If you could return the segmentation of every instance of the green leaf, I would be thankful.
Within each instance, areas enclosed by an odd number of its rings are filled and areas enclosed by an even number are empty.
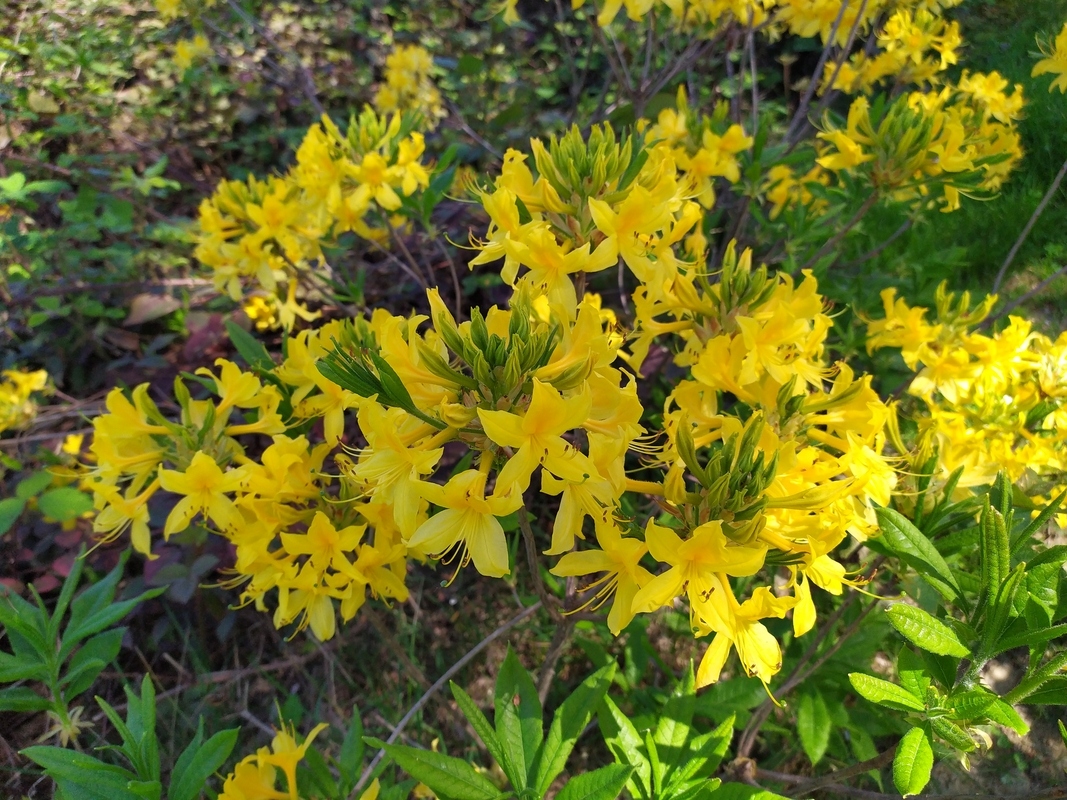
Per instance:
[[[670,776],[664,796],[672,796],[675,788],[695,777],[704,780],[716,771],[726,753],[733,736],[735,715],[731,715],[714,730],[693,738],[689,743],[689,755]]]
[[[35,653],[31,653],[24,656],[11,654],[0,651],[0,683],[11,683],[21,680],[30,679],[44,681],[48,680],[49,671],[44,663],[37,658]]]
[[[994,723],[1006,726],[1021,736],[1025,736],[1029,731],[1029,726],[1012,706],[996,697],[993,703],[986,709],[985,716]]]
[[[66,486],[49,490],[40,495],[38,499],[38,508],[44,516],[61,523],[70,521],[93,509],[93,502],[91,496],[73,487]]]
[[[953,630],[922,609],[905,603],[895,603],[886,612],[892,626],[907,639],[922,649],[940,655],[965,657],[970,655],[970,651],[963,644]]]
[[[621,792],[633,771],[633,767],[617,764],[612,764],[578,776],[569,780],[556,796],[557,800],[615,800]]]
[[[231,320],[226,320],[225,328],[235,348],[251,369],[269,371],[275,367],[274,361],[262,343],[251,334]]]
[[[934,734],[957,750],[964,752],[973,752],[976,748],[974,741],[968,734],[956,725],[945,719],[935,718],[930,720]]]
[[[919,794],[929,781],[933,763],[933,748],[927,733],[921,728],[916,727],[908,731],[899,743],[893,764],[893,778],[895,787],[904,797]]]
[[[66,794],[72,787],[76,787],[78,797],[90,800],[143,800],[143,796],[128,788],[130,781],[137,777],[125,769],[106,764],[89,755],[57,747],[36,746],[23,749],[21,753],[42,767]]]
[[[653,738],[666,773],[670,775],[681,762],[687,751],[686,744],[689,737],[696,704],[694,668],[691,661],[686,672],[678,683],[660,713]]]
[[[0,536],[10,530],[21,514],[25,505],[25,500],[18,497],[11,497],[0,500]]]
[[[1012,555],[1024,545],[1047,524],[1060,507],[1067,495],[1067,489],[1055,498],[1022,530],[1014,537],[1011,546]]]
[[[499,740],[496,733],[485,716],[466,692],[454,682],[450,682],[451,691],[461,711],[470,723],[494,760],[503,767],[504,763],[504,754]]]
[[[532,769],[543,739],[542,707],[536,689],[528,672],[522,666],[513,650],[509,647],[507,654],[498,674],[495,693],[496,732],[504,759],[501,765],[511,780],[513,787],[521,792],[527,787]]]
[[[922,701],[901,687],[884,680],[860,673],[849,673],[848,678],[854,689],[864,698],[874,703],[898,710],[909,711],[924,711],[925,707]]]
[[[499,790],[486,778],[465,761],[430,751],[394,744],[383,744],[383,748],[396,764],[414,778],[420,781],[436,793],[452,800],[493,800],[500,795]]]
[[[829,743],[832,723],[826,703],[821,693],[804,693],[799,700],[797,711],[797,729],[802,747],[813,765],[817,765],[825,753]]]
[[[984,689],[979,688],[965,691],[950,697],[948,701],[954,717],[959,720],[967,721],[984,717],[987,710],[997,698],[994,694]]]
[[[46,471],[42,470],[34,473],[23,479],[17,485],[15,491],[15,496],[19,499],[26,500],[37,495],[52,484],[53,476]]]
[[[21,687],[10,687],[0,690],[0,711],[29,712],[46,710],[52,707],[52,703],[29,688]]]
[[[120,627],[96,635],[86,641],[69,661],[66,673],[61,681],[61,685],[66,685],[65,695],[69,698],[75,697],[87,690],[103,668],[117,657],[126,628]]]
[[[1057,675],[1043,681],[1038,689],[1027,694],[1021,702],[1026,705],[1050,705],[1067,706],[1067,675]]]
[[[197,800],[209,777],[217,771],[226,761],[235,746],[240,730],[236,728],[218,732],[201,745],[199,741],[201,734],[199,730],[195,741],[188,745],[179,757],[170,778],[167,800]]]
[[[364,754],[363,734],[364,730],[358,706],[354,705],[352,711],[352,717],[347,730],[337,759],[337,763],[341,773],[342,783],[346,790],[341,793],[345,795],[350,793],[360,772]]]
[[[915,569],[946,599],[962,601],[962,591],[944,559],[925,535],[914,526],[911,522],[897,511],[887,508],[878,508],[876,512],[882,535],[882,539],[892,552]]]
[[[618,707],[609,696],[605,696],[597,715],[598,725],[606,744],[618,763],[633,767],[637,781],[631,780],[630,793],[640,798],[652,798],[652,767],[644,752],[644,746],[641,736],[632,722]]]
[[[615,663],[600,669],[584,680],[560,706],[555,713],[547,736],[538,755],[532,786],[538,797],[543,797],[554,779],[562,772],[579,735],[588,723],[610,686],[617,668]]]

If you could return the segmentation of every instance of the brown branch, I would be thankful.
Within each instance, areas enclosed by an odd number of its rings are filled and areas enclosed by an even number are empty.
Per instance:
[[[1067,160],[1065,160],[1059,171],[1014,244],[1001,266],[994,281],[993,288],[994,294],[998,291],[1009,268],[1036,223],[1043,213],[1067,173]]]

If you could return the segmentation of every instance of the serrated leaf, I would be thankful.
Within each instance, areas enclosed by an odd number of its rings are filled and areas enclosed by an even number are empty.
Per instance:
[[[832,723],[825,701],[819,692],[803,694],[799,701],[797,711],[797,729],[802,747],[814,766],[819,762],[825,753],[829,743]]]
[[[901,687],[884,680],[860,673],[849,673],[848,678],[854,689],[864,698],[874,703],[898,710],[909,711],[921,711],[926,710],[923,702]]]
[[[1020,736],[1025,736],[1029,731],[1029,726],[1012,706],[996,697],[993,702],[985,711],[985,716],[991,721],[997,724],[1003,725],[1011,729]]]
[[[905,603],[895,603],[886,612],[892,626],[912,643],[924,650],[940,655],[959,657],[966,657],[970,655],[970,651],[959,639],[953,630],[922,609]]]
[[[500,795],[499,790],[486,778],[465,761],[439,753],[401,745],[384,744],[384,748],[393,761],[412,777],[420,781],[436,793],[452,800],[493,800]]]
[[[933,763],[933,749],[927,733],[921,728],[916,727],[908,731],[898,745],[893,764],[893,778],[895,787],[904,797],[919,794],[929,781]]]
[[[572,778],[560,791],[556,796],[557,800],[615,800],[621,792],[633,771],[632,767],[626,765],[612,764]]]

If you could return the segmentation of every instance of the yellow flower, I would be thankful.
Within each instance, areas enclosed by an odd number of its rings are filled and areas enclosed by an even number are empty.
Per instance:
[[[291,726],[283,726],[276,734],[271,744],[272,753],[263,759],[265,763],[278,768],[285,774],[289,790],[289,800],[300,800],[297,792],[296,771],[297,763],[304,758],[309,747],[315,738],[324,730],[330,726],[326,723],[319,723],[312,730],[302,744],[297,745],[295,738],[295,729]]]
[[[502,496],[495,494],[485,498],[486,475],[478,470],[471,469],[460,473],[449,480],[443,487],[435,484],[424,484],[423,495],[432,503],[445,509],[430,517],[418,528],[408,541],[409,549],[440,557],[456,547],[459,551],[459,568],[472,560],[478,572],[489,577],[501,577],[509,573],[508,550],[503,528],[497,518],[517,511],[522,505],[521,491],[511,491]]]
[[[168,537],[185,529],[196,514],[203,513],[224,531],[229,532],[239,529],[244,523],[243,515],[225,493],[237,491],[247,474],[243,468],[223,472],[213,458],[198,450],[184,472],[160,468],[159,481],[163,489],[173,493],[185,495],[169,514],[165,524],[164,535]]]
[[[1050,92],[1057,88],[1063,93],[1067,92],[1067,22],[1057,36],[1052,51],[1043,53],[1047,56],[1038,62],[1034,67],[1031,73],[1032,77],[1049,73],[1057,75],[1048,88]]]
[[[738,604],[728,583],[723,581],[723,592],[715,606],[724,612],[711,624],[716,634],[701,660],[697,674],[697,688],[717,682],[732,646],[736,649],[743,668],[750,677],[757,677],[765,684],[780,670],[782,662],[781,649],[776,639],[759,620],[768,617],[783,617],[794,604],[794,598],[776,598],[768,587],[758,587],[744,603]]]
[[[562,438],[562,434],[580,426],[588,419],[591,406],[591,397],[586,391],[565,400],[552,386],[534,378],[532,398],[525,414],[521,416],[509,412],[478,409],[478,414],[486,434],[495,444],[516,449],[497,478],[497,493],[508,493],[514,486],[520,495],[529,486],[531,475],[539,464],[558,477],[578,484],[596,475],[595,468],[586,456]]]
[[[628,625],[635,615],[633,601],[639,590],[648,584],[654,577],[639,563],[648,549],[644,543],[634,538],[623,537],[617,525],[612,520],[597,526],[597,539],[601,549],[568,553],[562,556],[556,566],[551,569],[551,573],[560,577],[581,576],[602,572],[606,574],[584,589],[588,592],[596,591],[583,608],[597,609],[610,598],[614,596],[607,622],[609,628],[616,636]]]

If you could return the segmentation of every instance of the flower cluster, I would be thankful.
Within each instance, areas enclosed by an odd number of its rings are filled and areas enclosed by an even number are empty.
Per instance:
[[[148,500],[170,503],[163,536],[176,535],[198,519],[234,544],[233,585],[243,585],[242,601],[273,612],[276,626],[308,627],[323,640],[357,612],[367,596],[404,601],[408,558],[434,559],[498,578],[512,571],[502,519],[515,515],[529,537],[527,498],[535,489],[554,510],[546,556],[561,556],[552,571],[569,577],[599,574],[586,605],[611,604],[607,625],[618,634],[634,617],[687,597],[695,635],[715,634],[699,670],[702,685],[716,680],[732,647],[738,649],[745,671],[766,681],[780,668],[780,649],[760,620],[791,613],[798,636],[815,624],[811,585],[838,594],[850,580],[831,554],[849,534],[862,539],[874,532],[873,504],[887,505],[897,477],[884,451],[885,408],[865,378],[823,360],[830,319],[810,273],[799,282],[752,267],[750,254],[727,249],[716,285],[705,267],[701,204],[692,200],[694,154],[687,152],[689,176],[675,164],[676,140],[649,147],[604,127],[531,144],[534,173],[525,154],[509,150],[497,179],[476,191],[491,221],[471,267],[502,260],[502,276],[514,289],[508,308],[471,309],[469,321],[459,323],[432,290],[429,316],[400,317],[378,309],[367,318],[335,322],[287,337],[282,363],[247,372],[224,360],[198,374],[211,397],[194,399],[181,379],[174,386],[181,419],[168,422],[140,386],[128,398],[116,389],[94,427],[96,531],[112,537],[129,526],[136,549],[150,554]],[[676,350],[674,361],[689,373],[668,395],[657,431],[646,430],[636,380],[657,338]],[[584,284],[615,265],[632,273],[634,321],[630,335]],[[704,132],[700,149],[727,164],[737,149],[715,143],[744,136]],[[730,578],[767,578],[740,597]],[[790,577],[785,594],[773,593],[773,573],[785,567]],[[634,515],[651,497],[662,513],[649,519]],[[248,445],[272,437],[256,459]]]
[[[384,82],[379,88],[373,103],[380,113],[413,112],[432,122],[445,115],[441,97],[430,75],[433,64],[432,56],[426,49],[418,45],[398,45],[386,59]]]
[[[296,318],[312,319],[297,294],[319,291],[331,273],[323,249],[347,231],[374,242],[386,237],[392,216],[401,206],[404,198],[429,185],[429,174],[422,160],[425,148],[423,135],[414,129],[414,119],[405,115],[380,116],[368,108],[352,119],[345,134],[326,116],[309,130],[297,152],[296,163],[286,174],[261,180],[251,175],[246,181],[222,181],[213,196],[201,203],[196,258],[212,271],[216,285],[236,301],[242,298],[249,280],[275,301],[276,312],[283,326],[291,327]]]
[[[37,405],[33,398],[33,394],[45,391],[48,385],[48,373],[43,370],[32,371],[22,370],[4,370],[0,375],[0,433],[12,429],[22,428],[32,421],[37,412]]]
[[[880,98],[873,106],[863,95],[852,100],[845,129],[828,126],[818,137],[829,144],[816,163],[833,172],[849,171],[853,177],[863,177],[875,191],[896,201],[925,204],[939,192],[942,211],[958,210],[961,195],[982,195],[997,190],[1022,156],[1020,138],[1013,124],[1021,106],[1021,87],[1010,97],[1005,97],[1000,76],[966,76],[957,88],[946,87],[937,93],[915,92],[901,96],[887,105]]]
[[[928,308],[910,306],[891,289],[882,292],[885,318],[868,323],[868,349],[899,347],[905,364],[915,373],[907,392],[916,399],[915,414],[921,435],[914,459],[917,467],[936,452],[938,478],[944,480],[957,471],[956,481],[961,488],[988,484],[1000,469],[1038,495],[1056,494],[1064,488],[1067,442],[1067,333],[1054,340],[1032,330],[1030,321],[1013,316],[1002,330],[988,335],[978,329],[997,299],[991,295],[972,309],[967,293],[958,298],[941,287],[938,292],[935,319],[927,320]]]

